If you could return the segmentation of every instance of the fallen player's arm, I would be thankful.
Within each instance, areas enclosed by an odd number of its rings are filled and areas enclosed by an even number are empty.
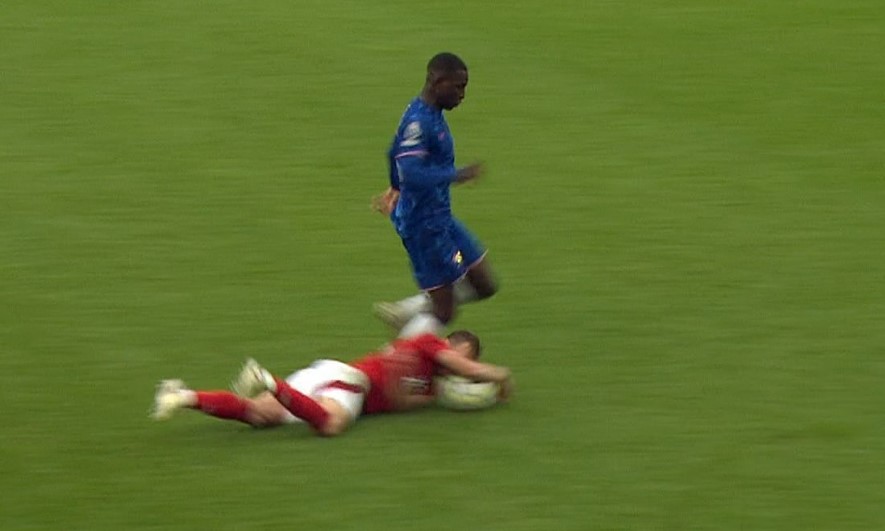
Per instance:
[[[454,374],[478,382],[492,382],[500,384],[506,384],[510,379],[511,373],[509,369],[505,367],[476,361],[472,360],[461,355],[456,352],[448,350],[443,350],[437,354],[437,362]]]
[[[443,350],[437,356],[437,362],[454,374],[478,382],[493,382],[499,385],[498,400],[507,402],[513,391],[513,384],[510,370],[506,367],[474,361],[453,351]]]

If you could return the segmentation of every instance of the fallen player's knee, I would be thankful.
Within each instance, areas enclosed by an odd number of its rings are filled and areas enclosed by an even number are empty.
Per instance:
[[[330,437],[339,435],[345,431],[349,425],[350,421],[349,417],[347,415],[331,414],[323,425],[317,430],[319,434],[326,437]]]
[[[254,409],[250,410],[246,419],[249,425],[256,428],[264,428],[276,426],[281,423],[279,419],[272,415],[270,415],[266,412],[261,410]]]

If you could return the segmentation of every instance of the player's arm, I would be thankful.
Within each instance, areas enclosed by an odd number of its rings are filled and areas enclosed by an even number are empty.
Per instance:
[[[502,383],[510,379],[510,370],[505,367],[476,361],[450,348],[449,343],[445,340],[432,334],[426,333],[411,338],[406,341],[424,356],[426,360],[441,366],[456,375],[478,382],[487,382]]]
[[[396,168],[397,180],[399,185],[405,185],[414,189],[428,188],[447,183],[459,183],[474,179],[481,173],[481,166],[476,164],[457,170],[447,165],[438,165],[430,162],[431,140],[427,137],[432,125],[423,120],[415,120],[407,125],[403,131],[401,140],[393,146],[391,154]]]
[[[482,165],[478,163],[467,166],[456,170],[451,168],[431,164],[426,161],[426,153],[417,152],[413,153],[407,152],[398,156],[396,163],[399,172],[400,182],[405,185],[416,189],[433,187],[444,183],[459,184],[474,180],[479,177],[482,172]]]
[[[396,145],[393,143],[387,153],[389,177],[389,186],[387,190],[372,197],[371,206],[373,210],[387,216],[391,214],[396,207],[400,195],[399,188],[399,178],[397,172],[397,166],[394,158]]]
[[[396,137],[387,152],[388,171],[389,183],[389,188],[398,192],[399,190],[399,177],[395,159],[396,153]]]
[[[456,178],[453,184],[461,184],[478,179],[480,175],[484,172],[484,167],[482,163],[474,163],[458,169]]]
[[[372,209],[375,211],[388,216],[393,212],[399,199],[400,191],[391,187],[384,192],[373,196],[371,203]]]
[[[466,357],[452,350],[443,350],[437,353],[436,358],[437,363],[450,371],[454,374],[478,382],[491,382],[502,384],[510,380],[511,372],[508,368],[491,364],[475,361]]]
[[[510,369],[504,367],[472,360],[452,350],[442,350],[436,354],[436,362],[456,375],[478,382],[494,382],[500,386],[499,395],[499,400],[505,401],[510,397],[513,387]]]

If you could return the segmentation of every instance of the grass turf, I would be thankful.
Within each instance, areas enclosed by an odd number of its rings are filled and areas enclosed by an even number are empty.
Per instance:
[[[0,529],[263,529],[273,525],[344,529],[873,529],[885,527],[881,390],[885,336],[885,238],[883,10],[875,0],[790,2],[509,2],[505,8],[464,1],[429,7],[407,2],[29,2],[14,0],[0,6],[0,363],[3,424]],[[426,58],[445,48],[462,54],[472,69],[466,104],[450,116],[460,162],[483,158],[491,169],[485,181],[454,193],[455,210],[489,247],[503,287],[496,299],[464,310],[458,321],[484,336],[488,358],[514,367],[520,389],[513,405],[475,415],[434,411],[364,420],[340,440],[319,440],[298,428],[258,432],[191,414],[156,425],[145,418],[156,380],[178,375],[197,387],[224,387],[246,354],[283,373],[319,357],[351,358],[385,341],[384,330],[368,316],[371,301],[407,295],[413,290],[404,255],[388,224],[368,211],[368,198],[385,186],[384,151],[404,104],[419,90]]]

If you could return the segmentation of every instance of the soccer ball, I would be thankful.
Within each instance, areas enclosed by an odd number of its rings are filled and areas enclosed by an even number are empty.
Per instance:
[[[447,376],[435,378],[437,403],[445,408],[464,411],[488,408],[496,403],[500,385],[490,382],[475,382],[459,376]]]

